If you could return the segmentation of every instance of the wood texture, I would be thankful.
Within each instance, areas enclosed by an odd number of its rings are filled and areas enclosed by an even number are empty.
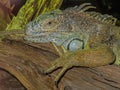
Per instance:
[[[59,84],[59,88],[56,88],[55,84],[54,83],[54,79],[59,70],[57,70],[49,75],[44,75],[42,74],[43,70],[47,68],[51,61],[55,60],[58,56],[57,52],[55,50],[51,44],[29,44],[23,41],[16,40],[4,39],[2,43],[0,43],[0,86],[0,90],[27,90],[25,89],[32,90],[120,90],[120,77],[119,79],[120,73],[120,66],[112,65],[105,66],[94,68],[75,67],[67,71],[66,73],[61,80]],[[4,79],[4,83],[3,81]]]

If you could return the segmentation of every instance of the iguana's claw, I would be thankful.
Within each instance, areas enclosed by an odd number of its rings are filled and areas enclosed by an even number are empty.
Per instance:
[[[55,81],[56,88],[57,86],[58,88],[58,83],[63,75],[64,75],[65,72],[74,65],[72,62],[73,61],[65,58],[67,57],[62,57],[61,55],[61,57],[57,59],[51,64],[50,68],[49,68],[43,72],[46,74],[48,74],[60,67],[62,68],[60,72],[59,72],[57,76],[56,74],[56,77],[54,81]],[[67,52],[66,56],[68,54]]]
[[[54,70],[55,68],[55,66],[53,66],[44,71],[44,74],[48,74]]]
[[[59,82],[55,81],[55,85],[58,89],[58,83]]]

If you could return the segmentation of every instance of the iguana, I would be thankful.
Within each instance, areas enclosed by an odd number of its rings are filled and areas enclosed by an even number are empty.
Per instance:
[[[58,75],[56,76],[55,81],[55,82],[57,86],[58,82],[62,76],[65,72],[65,71],[74,66],[94,67],[102,66],[103,65],[107,65],[115,62],[115,64],[120,64],[120,28],[116,26],[115,27],[116,19],[116,18],[106,14],[103,15],[97,12],[93,11],[88,11],[88,9],[92,9],[96,7],[93,6],[92,7],[90,3],[84,3],[82,5],[66,9],[62,11],[60,10],[54,10],[54,11],[43,14],[36,18],[35,20],[28,23],[24,31],[25,35],[24,39],[29,42],[39,43],[43,43],[52,42],[54,46],[58,52],[60,56],[60,57],[55,60],[48,69],[43,72],[47,74],[51,72],[60,67],[62,67],[62,69]],[[62,50],[58,49],[58,45],[59,47],[60,45]]]

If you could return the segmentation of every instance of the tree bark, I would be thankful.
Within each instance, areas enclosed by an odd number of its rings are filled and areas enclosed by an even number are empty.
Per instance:
[[[120,90],[120,77],[119,79],[120,73],[120,66],[112,65],[103,66],[95,68],[89,68],[79,67],[75,67],[67,71],[59,83],[59,87],[57,88],[55,85],[54,81],[56,74],[60,71],[58,70],[48,75],[44,75],[43,72],[50,64],[50,62],[54,60],[59,57],[57,53],[51,44],[29,44],[23,41],[19,40],[4,39],[2,43],[0,43],[0,86],[0,90],[10,90],[8,89],[15,90],[61,90]]]

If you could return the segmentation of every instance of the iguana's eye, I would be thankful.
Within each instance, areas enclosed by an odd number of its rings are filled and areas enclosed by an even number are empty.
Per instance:
[[[50,21],[46,24],[51,25],[53,23]]]
[[[84,41],[77,38],[76,38],[72,40],[71,40],[68,45],[67,48],[68,50],[73,51],[80,49],[83,49],[84,47]]]
[[[48,25],[49,26],[54,25],[52,26],[56,25],[57,22],[55,20],[51,20],[47,21],[46,19],[46,23],[45,21],[44,25]]]

